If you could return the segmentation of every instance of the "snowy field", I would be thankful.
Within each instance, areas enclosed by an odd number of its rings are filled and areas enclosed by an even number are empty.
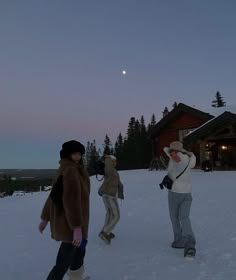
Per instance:
[[[101,199],[97,195],[97,190],[100,183],[92,177],[91,212],[91,221],[89,242],[86,259],[87,271],[93,280],[215,280],[236,280],[236,172],[222,172],[204,173],[200,171],[193,171],[193,195],[192,220],[193,226],[197,239],[197,255],[194,261],[183,259],[183,250],[174,250],[170,246],[173,236],[167,208],[167,192],[159,189],[158,184],[165,173],[162,172],[136,171],[120,172],[125,188],[126,199],[121,206],[121,220],[115,232],[117,237],[110,246],[104,244],[97,237],[104,220],[104,209]],[[48,193],[38,193],[30,195],[0,199],[0,280],[44,280],[54,263],[59,244],[51,240],[48,229],[42,236],[37,231],[40,212]]]

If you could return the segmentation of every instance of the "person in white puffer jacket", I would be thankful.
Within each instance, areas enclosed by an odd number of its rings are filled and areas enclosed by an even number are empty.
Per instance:
[[[192,198],[191,169],[195,167],[196,163],[196,159],[195,155],[191,152],[189,152],[183,148],[183,143],[176,141],[170,144],[170,147],[165,147],[164,151],[170,159],[168,167],[168,176],[172,179],[173,183],[171,190],[169,190],[168,197],[169,211],[173,229],[174,235],[174,240],[172,244],[172,248],[184,249],[184,255],[186,256],[191,252],[192,256],[196,254],[196,240],[193,232],[189,215],[190,215],[190,211],[192,202]],[[177,180],[176,178],[184,171],[184,172]]]

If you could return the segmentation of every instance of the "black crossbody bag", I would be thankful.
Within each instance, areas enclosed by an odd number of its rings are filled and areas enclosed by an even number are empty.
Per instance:
[[[50,197],[52,201],[56,206],[59,210],[63,210],[64,206],[63,205],[63,177],[64,176],[60,175],[55,183],[52,188],[50,195]]]
[[[169,190],[171,190],[174,182],[169,176],[170,175],[166,175],[161,183],[160,185],[159,183],[160,188],[163,189],[164,189],[164,187],[168,189]],[[187,169],[189,165],[190,161],[190,159],[186,167],[176,178],[177,179],[181,177]]]

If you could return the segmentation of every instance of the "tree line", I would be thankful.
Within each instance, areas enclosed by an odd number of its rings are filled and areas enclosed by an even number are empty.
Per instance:
[[[126,135],[119,134],[114,144],[112,142],[109,136],[110,135],[106,135],[104,141],[102,149],[98,148],[95,140],[87,143],[85,158],[85,162],[87,166],[88,170],[90,174],[95,174],[94,165],[106,154],[111,154],[115,156],[118,160],[118,169],[121,170],[139,169],[148,168],[150,164],[152,157],[152,145],[150,140],[148,136],[151,130],[156,124],[156,118],[153,113],[151,120],[147,125],[145,122],[144,116],[142,116],[138,119],[134,117],[131,117],[128,124]]]

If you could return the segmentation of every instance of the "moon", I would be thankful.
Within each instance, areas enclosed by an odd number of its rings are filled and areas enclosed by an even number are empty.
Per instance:
[[[122,73],[124,75],[126,75],[127,74],[126,70],[123,70]]]

